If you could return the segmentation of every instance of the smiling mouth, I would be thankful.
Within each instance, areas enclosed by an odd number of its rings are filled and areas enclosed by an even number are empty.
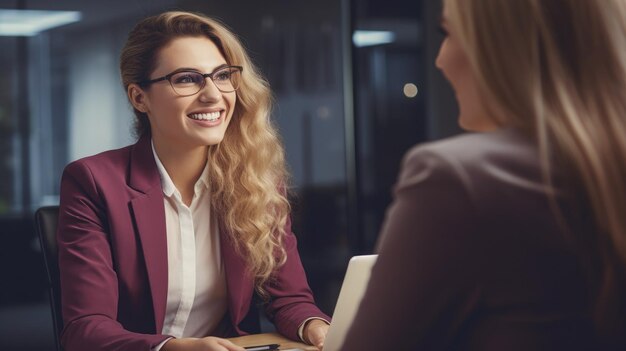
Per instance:
[[[216,112],[206,113],[199,113],[189,114],[188,117],[195,120],[206,121],[212,122],[213,121],[217,121],[221,115],[221,111],[214,111]]]

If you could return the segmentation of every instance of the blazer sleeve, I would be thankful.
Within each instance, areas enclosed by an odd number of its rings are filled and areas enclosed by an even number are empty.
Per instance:
[[[441,155],[418,147],[407,154],[394,193],[393,203],[388,209],[377,247],[379,256],[372,270],[369,284],[354,321],[346,337],[342,350],[439,350],[453,348],[449,343],[462,322],[473,309],[479,298],[479,289],[476,281],[481,265],[481,243],[476,237],[477,214],[469,193],[468,178],[463,169]]]
[[[105,201],[91,171],[85,162],[77,161],[67,166],[63,174],[61,184],[60,213],[57,235],[61,284],[61,294],[64,328],[61,337],[61,344],[66,351],[90,350],[114,351],[149,350],[167,338],[167,336],[134,333],[127,330],[117,321],[118,299],[118,282],[116,273],[113,267],[113,260],[107,230],[107,219]]]
[[[284,265],[280,267],[271,283],[266,284],[267,291],[270,295],[270,301],[266,309],[267,314],[276,327],[278,332],[293,340],[299,340],[298,331],[299,326],[307,319],[313,317],[324,319],[330,322],[330,318],[322,312],[315,304],[314,298],[307,281],[306,274],[302,265],[297,248],[297,240],[291,230],[291,220],[288,218],[285,229],[286,234],[284,238],[283,243],[287,255],[287,259]]]

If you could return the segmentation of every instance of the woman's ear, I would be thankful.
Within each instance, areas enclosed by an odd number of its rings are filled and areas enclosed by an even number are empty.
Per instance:
[[[135,109],[141,112],[146,113],[148,112],[148,107],[146,103],[146,98],[145,93],[138,85],[133,83],[129,85],[127,89],[127,93],[129,100]]]

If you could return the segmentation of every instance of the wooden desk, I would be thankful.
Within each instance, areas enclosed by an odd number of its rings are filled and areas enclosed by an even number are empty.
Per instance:
[[[237,345],[245,347],[247,346],[251,346],[269,344],[280,344],[279,350],[294,349],[301,349],[307,351],[317,351],[316,347],[299,342],[293,341],[288,339],[281,335],[277,333],[268,333],[264,334],[257,334],[232,338],[228,339]]]

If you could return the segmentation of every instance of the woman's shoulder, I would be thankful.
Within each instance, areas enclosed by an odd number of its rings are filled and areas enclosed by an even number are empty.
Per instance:
[[[128,166],[132,149],[136,145],[131,145],[120,148],[109,150],[81,158],[71,162],[66,166],[64,172],[70,172],[82,169],[88,169],[92,172],[114,172],[118,169],[124,169]]]
[[[495,162],[503,159],[513,159],[522,160],[526,158],[536,159],[537,149],[532,140],[521,132],[514,129],[502,129],[497,131],[476,133],[468,133],[436,141],[415,145],[407,154],[407,158],[415,157],[421,154],[429,154],[436,155],[451,162],[455,162],[471,164],[475,164],[475,161],[488,161]]]
[[[491,192],[506,188],[507,191],[516,188],[521,190],[544,191],[538,150],[535,144],[531,139],[520,132],[510,129],[504,129],[486,133],[470,133],[437,141],[425,143],[417,145],[407,152],[404,158],[399,183],[412,182],[416,179],[435,178],[444,183],[458,182],[470,193],[478,194],[486,191]]]
[[[451,168],[470,174],[478,173],[479,174],[498,169],[524,173],[529,171],[535,174],[539,167],[538,149],[531,139],[520,132],[513,129],[502,129],[497,131],[481,133],[469,133],[436,141],[416,145],[405,154],[404,165],[421,164],[428,166],[442,168]]]
[[[90,156],[83,157],[71,162],[68,166],[73,164],[96,165],[112,165],[120,163],[127,163],[130,156],[131,151],[134,145],[129,145],[124,147],[116,149],[107,150]]]

